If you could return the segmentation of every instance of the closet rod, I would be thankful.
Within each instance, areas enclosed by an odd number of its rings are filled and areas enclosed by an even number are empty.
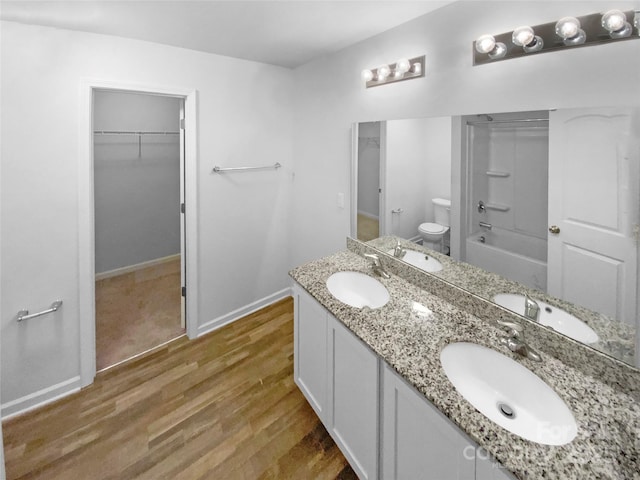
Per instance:
[[[138,136],[147,135],[177,135],[181,132],[165,131],[95,131],[92,133],[99,135],[134,135]]]
[[[261,170],[266,169],[279,169],[282,165],[278,162],[273,165],[265,166],[238,167],[229,167],[225,168],[217,166],[213,167],[212,173],[223,173],[237,171]]]

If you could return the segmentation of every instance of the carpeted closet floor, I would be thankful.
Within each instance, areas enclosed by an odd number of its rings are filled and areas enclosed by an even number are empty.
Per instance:
[[[177,337],[185,333],[180,324],[181,295],[180,286],[180,258],[172,261],[114,277],[96,281],[96,333],[97,369],[101,370]]]

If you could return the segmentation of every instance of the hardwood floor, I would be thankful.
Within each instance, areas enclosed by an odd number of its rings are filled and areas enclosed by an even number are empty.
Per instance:
[[[92,385],[72,396],[3,423],[7,479],[204,479],[342,479],[357,478],[293,381],[293,300],[286,299],[199,339],[190,341],[183,337],[151,353],[99,374]]]

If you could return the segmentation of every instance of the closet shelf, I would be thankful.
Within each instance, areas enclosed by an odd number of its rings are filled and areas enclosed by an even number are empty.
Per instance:
[[[510,173],[505,171],[501,171],[489,170],[490,171],[486,171],[486,175],[492,177],[509,177],[510,175]]]

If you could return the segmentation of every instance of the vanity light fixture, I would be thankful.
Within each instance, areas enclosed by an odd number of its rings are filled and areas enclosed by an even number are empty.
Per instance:
[[[603,13],[595,13],[578,17],[564,17],[555,22],[532,26],[521,26],[512,31],[496,35],[485,34],[477,38],[473,44],[473,64],[478,65],[540,53],[555,51],[583,46],[589,46],[618,41],[640,38],[640,11],[632,11],[610,10]]]
[[[401,58],[396,63],[388,65],[383,65],[371,70],[366,69],[362,71],[361,76],[367,88],[420,77],[424,76],[424,71],[425,55],[413,58]]]

